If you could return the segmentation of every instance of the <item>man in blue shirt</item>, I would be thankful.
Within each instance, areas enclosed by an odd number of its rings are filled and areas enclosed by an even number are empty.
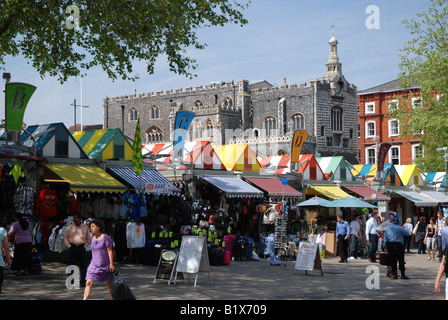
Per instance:
[[[410,231],[406,228],[398,225],[400,220],[398,215],[395,215],[392,220],[392,224],[387,227],[384,233],[384,247],[389,253],[389,257],[392,270],[392,278],[397,280],[397,259],[398,261],[398,267],[401,273],[401,279],[409,279],[405,274],[404,250],[403,245],[403,237],[410,235]]]
[[[338,262],[348,262],[347,257],[348,251],[347,253],[349,234],[350,230],[348,222],[344,220],[342,216],[338,215],[337,217],[336,230],[336,238],[340,255],[340,261]]]

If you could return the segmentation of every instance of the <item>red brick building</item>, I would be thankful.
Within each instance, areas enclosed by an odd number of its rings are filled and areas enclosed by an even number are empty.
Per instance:
[[[399,121],[389,116],[389,109],[396,107],[398,103],[403,103],[403,99],[399,102],[398,96],[404,95],[404,91],[399,88],[400,80],[395,80],[364,90],[358,92],[358,122],[359,144],[359,160],[361,164],[366,164],[377,163],[377,146],[381,143],[389,141],[392,145],[385,159],[385,163],[391,163],[399,165],[404,165],[413,164],[413,160],[421,154],[420,142],[420,138],[403,138],[399,137],[400,127]],[[409,103],[419,103],[419,86],[415,85],[410,88]]]

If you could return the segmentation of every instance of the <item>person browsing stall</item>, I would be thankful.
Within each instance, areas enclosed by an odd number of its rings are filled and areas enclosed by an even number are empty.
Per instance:
[[[392,219],[392,224],[387,227],[384,232],[384,248],[389,252],[390,258],[390,262],[392,270],[392,279],[398,279],[397,270],[397,260],[398,262],[398,267],[401,273],[401,279],[409,279],[405,274],[405,268],[404,255],[403,242],[404,236],[410,235],[410,231],[406,228],[398,225],[400,220],[399,215],[394,215]]]

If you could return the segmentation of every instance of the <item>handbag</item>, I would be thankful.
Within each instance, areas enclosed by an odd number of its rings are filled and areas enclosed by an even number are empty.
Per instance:
[[[379,257],[379,261],[380,265],[390,265],[390,257],[388,252],[380,252]]]
[[[33,248],[31,254],[31,266],[29,272],[32,274],[41,274],[42,272],[42,268],[41,264],[42,258],[42,254],[38,252],[36,248]]]
[[[415,226],[412,233],[414,234],[412,235],[417,235],[418,231],[418,229],[419,221]]]
[[[114,300],[136,300],[135,296],[123,277],[119,272],[115,270],[111,274],[110,284],[111,288],[111,293]]]

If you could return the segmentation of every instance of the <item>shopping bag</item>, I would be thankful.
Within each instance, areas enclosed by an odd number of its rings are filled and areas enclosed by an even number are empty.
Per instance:
[[[36,248],[33,248],[31,254],[31,266],[29,272],[32,274],[41,274],[42,270],[41,264],[42,258],[42,254],[37,251]]]
[[[111,275],[111,289],[112,297],[116,300],[136,300],[135,296],[123,277],[119,272],[115,270]]]
[[[380,265],[390,265],[390,257],[388,252],[380,252],[379,257],[380,261]]]

